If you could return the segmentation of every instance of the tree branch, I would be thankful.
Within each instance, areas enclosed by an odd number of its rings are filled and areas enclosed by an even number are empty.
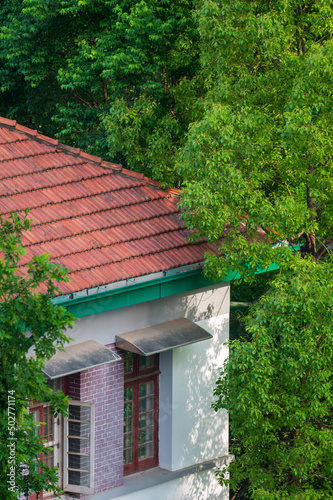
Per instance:
[[[103,78],[103,87],[104,101],[105,105],[107,103],[108,99],[107,89],[106,80],[107,79]]]
[[[235,500],[237,496],[241,489],[242,485],[240,486],[239,486],[235,493],[230,500]]]
[[[328,254],[329,252],[328,246],[332,244],[333,244],[333,237],[325,241],[325,243],[323,243],[318,237],[317,240],[320,241],[321,245],[317,251],[314,255],[315,259],[318,260],[319,260],[327,250]]]

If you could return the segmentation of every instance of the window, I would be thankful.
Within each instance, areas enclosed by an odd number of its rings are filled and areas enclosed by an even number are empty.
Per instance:
[[[44,447],[49,449],[48,450],[47,454],[44,454],[42,459],[44,464],[51,468],[57,466],[60,472],[61,470],[62,463],[60,455],[61,429],[61,416],[54,417],[51,405],[43,405],[42,420],[45,423],[42,427],[42,435]],[[64,382],[62,378],[52,380],[48,380],[47,385],[55,392],[63,390],[63,384]]]
[[[159,362],[158,355],[146,357],[140,356],[126,351],[124,361],[125,380],[124,401],[124,475],[154,467],[158,465],[158,388]]]
[[[63,489],[71,492],[88,493],[93,493],[93,478],[94,444],[94,405],[91,403],[86,403],[75,401],[71,401],[69,405],[69,415],[64,420],[64,484]]]
[[[40,458],[44,464],[51,468],[56,467],[60,470],[61,468],[61,458],[59,453],[60,441],[60,431],[61,421],[60,416],[54,417],[51,406],[49,405],[39,405],[41,406],[36,406],[30,409],[33,417],[33,421],[37,423],[41,422],[40,426],[36,428],[36,434],[42,441],[45,449],[45,453],[41,453]],[[45,490],[42,498],[53,497],[53,493]],[[29,500],[35,500],[37,494],[33,493],[29,495]],[[61,487],[60,481],[57,485]],[[38,463],[36,459],[36,467]]]
[[[94,448],[94,404],[70,400],[68,417],[54,416],[51,405],[37,405],[30,409],[34,421],[44,423],[36,430],[41,438],[45,447],[49,450],[41,455],[42,462],[51,468],[57,466],[59,470],[59,481],[58,486],[63,489],[72,492],[89,494],[93,492],[93,470]],[[48,386],[57,391],[63,388],[63,382],[60,378],[48,382]],[[43,491],[43,498],[53,496],[52,492]],[[35,494],[29,496],[29,500],[36,500]]]

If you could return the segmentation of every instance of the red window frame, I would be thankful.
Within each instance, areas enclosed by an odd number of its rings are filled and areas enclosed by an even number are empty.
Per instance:
[[[158,375],[160,374],[159,367],[159,356],[154,354],[154,361],[153,366],[147,369],[140,369],[139,365],[141,356],[133,353],[133,369],[131,373],[125,373],[124,379],[125,379],[124,388],[133,387],[133,459],[132,463],[124,464],[124,475],[129,475],[144,470],[158,466],[158,428],[159,394]],[[139,385],[150,381],[154,381],[154,422],[153,445],[153,456],[139,461]]]

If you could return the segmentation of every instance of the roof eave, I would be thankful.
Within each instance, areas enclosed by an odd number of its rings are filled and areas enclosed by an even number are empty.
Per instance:
[[[224,279],[217,281],[212,280],[203,275],[201,265],[197,267],[180,272],[176,270],[162,272],[163,276],[151,278],[157,274],[140,277],[143,281],[140,282],[132,280],[124,280],[129,284],[89,295],[89,289],[87,295],[74,296],[78,294],[71,294],[55,298],[53,302],[57,305],[65,307],[74,314],[75,318],[80,318],[104,312],[134,305],[174,295],[188,293],[199,289],[217,287],[241,277],[237,271],[230,271]],[[258,274],[278,269],[277,264],[272,264],[268,269],[258,271]],[[70,295],[74,298],[68,298]]]

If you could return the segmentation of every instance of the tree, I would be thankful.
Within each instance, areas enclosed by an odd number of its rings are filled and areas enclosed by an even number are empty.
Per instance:
[[[199,28],[202,39],[202,56],[207,84],[210,88],[205,103],[204,117],[190,126],[187,143],[178,157],[179,168],[187,181],[182,200],[183,216],[188,226],[196,229],[196,237],[204,236],[218,245],[223,258],[211,255],[206,258],[206,272],[215,278],[225,276],[230,269],[237,270],[244,276],[252,274],[258,267],[265,268],[274,262],[283,267],[289,267],[295,255],[290,247],[292,243],[302,244],[302,252],[318,260],[324,258],[333,242],[333,199],[332,195],[333,117],[332,97],[333,71],[332,6],[324,0],[313,0],[301,3],[295,0],[256,1],[234,0],[203,0],[199,14]]]
[[[262,297],[244,321],[249,338],[233,341],[230,346],[230,359],[217,383],[215,409],[227,408],[231,415],[231,431],[237,447],[241,445],[241,452],[229,467],[230,484],[235,491],[245,480],[249,480],[249,498],[271,500],[289,499],[310,500],[333,498],[333,328],[333,274],[327,274],[327,265],[304,262],[296,275],[287,276],[282,275],[274,281],[273,290]]]
[[[176,183],[179,177],[174,167],[174,154],[182,143],[190,121],[199,115],[198,97],[203,93],[202,81],[198,72],[200,66],[197,28],[193,13],[193,2],[189,0],[108,0],[83,1],[73,0],[40,2],[36,0],[5,0],[0,9],[1,37],[0,41],[1,79],[0,112],[6,116],[38,129],[44,134],[58,137],[61,141],[111,161],[121,161],[124,166],[141,171],[161,181],[171,184]]]
[[[45,487],[57,493],[57,470],[49,468],[41,462],[40,453],[47,453],[36,431],[41,424],[33,422],[33,416],[29,412],[29,404],[34,400],[51,405],[55,414],[60,412],[66,414],[69,399],[61,392],[54,392],[46,385],[46,378],[41,371],[46,361],[69,340],[65,334],[65,329],[72,326],[74,317],[63,308],[54,305],[51,299],[57,291],[57,282],[67,281],[65,269],[49,262],[49,256],[34,257],[31,261],[23,264],[19,261],[25,253],[20,241],[21,231],[29,229],[29,221],[26,217],[22,220],[13,212],[8,218],[0,218],[0,358],[0,438],[0,497],[16,500],[19,492],[28,496],[29,492],[40,493]]]
[[[186,144],[178,154],[178,168],[186,180],[181,205],[186,226],[195,230],[193,238],[205,237],[218,246],[219,254],[206,255],[205,272],[210,278],[221,279],[234,269],[245,279],[253,279],[254,272],[266,270],[274,262],[280,269],[280,277],[271,283],[272,288],[254,308],[246,320],[246,336],[230,344],[231,356],[217,385],[215,409],[226,406],[230,413],[232,433],[240,451],[228,469],[236,497],[238,488],[246,482],[250,498],[261,500],[287,498],[300,499],[333,498],[332,483],[332,321],[331,317],[333,221],[332,131],[333,117],[332,94],[333,73],[332,6],[324,0],[299,1],[295,0],[202,0],[197,15],[202,44],[202,61],[207,93],[203,103],[203,117],[190,125]],[[220,482],[227,482],[222,470]]]

